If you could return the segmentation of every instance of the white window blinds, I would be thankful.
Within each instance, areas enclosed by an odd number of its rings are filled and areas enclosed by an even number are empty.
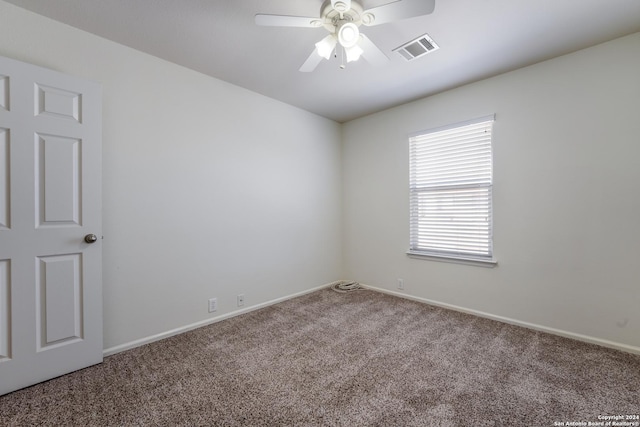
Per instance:
[[[478,120],[433,131],[428,131],[410,137],[410,254],[426,255],[484,261],[491,261],[493,257],[492,250],[492,146],[491,141],[493,117],[486,117]]]

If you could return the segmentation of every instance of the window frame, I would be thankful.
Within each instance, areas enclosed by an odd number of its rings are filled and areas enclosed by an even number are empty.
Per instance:
[[[474,119],[408,134],[409,152],[409,248],[407,255],[412,258],[427,259],[432,260],[490,267],[496,266],[497,262],[493,248],[493,155],[494,149],[493,126],[495,122],[495,114],[475,118]],[[473,188],[485,188],[489,191],[487,199],[488,205],[488,237],[486,243],[488,247],[488,255],[464,254],[454,250],[449,251],[443,250],[430,250],[418,248],[416,244],[416,239],[417,230],[413,230],[419,223],[415,218],[417,206],[415,204],[416,199],[414,195],[429,192],[435,193],[447,189],[465,190]],[[448,183],[431,186],[431,191],[414,187],[414,154],[412,147],[414,143],[420,143],[413,140],[427,135],[486,122],[490,122],[489,128],[491,133],[489,144],[489,182],[480,184],[474,183]]]

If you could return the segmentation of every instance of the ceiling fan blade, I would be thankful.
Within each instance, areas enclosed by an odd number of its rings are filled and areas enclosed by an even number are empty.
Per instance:
[[[375,66],[383,65],[389,61],[389,58],[365,35],[361,33],[361,39],[358,45],[363,49],[362,55],[366,61]]]
[[[435,0],[396,0],[396,1],[377,7],[367,10],[363,12],[363,25],[372,26],[429,14],[432,13],[435,7]]]
[[[319,28],[322,24],[321,18],[308,17],[262,14],[255,14],[255,24],[262,26],[296,27]]]
[[[323,59],[318,53],[316,47],[311,54],[300,68],[299,71],[302,72],[312,72],[318,65]]]

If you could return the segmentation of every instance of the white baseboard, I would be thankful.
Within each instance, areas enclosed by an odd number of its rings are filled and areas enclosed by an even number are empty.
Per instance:
[[[364,287],[371,290],[423,303],[457,311],[517,326],[548,333],[635,354],[640,354],[640,347],[615,342],[530,323],[445,303],[372,286],[360,283]],[[105,349],[102,354],[105,357],[163,339],[243,314],[326,288],[345,281],[340,280],[282,297],[249,307],[234,311],[218,316],[171,330]]]
[[[103,356],[106,357],[124,351],[173,336],[211,324],[272,305],[331,286],[332,286],[340,281],[330,283],[289,295],[268,301],[263,303],[237,310],[211,318],[207,319],[174,329],[109,348],[103,350]]]
[[[364,287],[371,290],[427,304],[490,319],[509,324],[573,339],[635,354],[640,354],[640,347],[615,342],[585,335],[570,332],[513,319],[462,307],[397,292],[360,283]]]

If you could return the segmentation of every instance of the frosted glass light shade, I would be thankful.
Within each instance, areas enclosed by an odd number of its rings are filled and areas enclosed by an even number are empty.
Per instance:
[[[363,50],[364,49],[360,48],[357,44],[353,46],[348,48],[345,48],[347,62],[357,61],[360,57],[363,52]]]
[[[316,43],[316,48],[318,55],[326,59],[330,58],[332,52],[336,45],[336,39],[334,35],[329,35],[320,41],[321,42]]]

